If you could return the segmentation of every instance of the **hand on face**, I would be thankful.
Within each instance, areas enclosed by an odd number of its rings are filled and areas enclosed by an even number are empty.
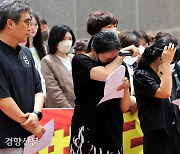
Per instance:
[[[161,57],[162,63],[166,63],[170,64],[172,61],[174,57],[174,55],[176,51],[176,46],[175,48],[174,44],[171,43],[167,46],[165,46]]]
[[[126,51],[127,50],[128,51],[129,50],[133,52],[133,53],[132,57],[135,57],[139,55],[140,53],[139,49],[133,45],[131,45],[129,46],[124,48],[120,51]]]

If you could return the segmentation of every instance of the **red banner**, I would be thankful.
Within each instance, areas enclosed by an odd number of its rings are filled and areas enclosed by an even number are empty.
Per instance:
[[[39,154],[69,154],[69,150],[70,132],[71,120],[73,113],[73,109],[52,108],[51,108],[45,108],[42,110],[43,116],[41,123],[42,125],[46,124],[49,121],[54,118],[54,128],[55,128],[51,146],[44,149],[39,152]],[[123,142],[124,154],[143,154],[142,145],[142,132],[139,125],[139,121],[137,115],[137,113],[133,115],[129,113],[125,113],[124,116],[124,125]]]

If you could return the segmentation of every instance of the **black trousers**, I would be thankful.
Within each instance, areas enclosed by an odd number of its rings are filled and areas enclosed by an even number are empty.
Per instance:
[[[143,148],[144,154],[180,154],[180,136],[177,131],[175,124],[173,126],[172,124],[171,132],[170,136],[168,135],[164,129],[160,129],[149,132],[144,134],[143,141]]]

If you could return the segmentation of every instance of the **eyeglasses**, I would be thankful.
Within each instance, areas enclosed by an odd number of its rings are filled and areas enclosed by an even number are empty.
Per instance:
[[[31,20],[29,19],[24,20],[24,21],[13,19],[12,20],[19,22],[24,22],[28,28],[29,26],[30,28],[30,24]]]

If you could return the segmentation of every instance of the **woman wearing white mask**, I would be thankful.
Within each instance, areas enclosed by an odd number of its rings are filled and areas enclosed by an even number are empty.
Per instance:
[[[70,108],[74,107],[74,100],[75,98],[74,93],[74,89],[72,77],[72,69],[71,62],[73,55],[69,53],[72,46],[74,45],[75,41],[75,37],[73,32],[70,27],[69,27],[65,25],[61,25],[61,26],[56,25],[51,29],[48,42],[49,50],[49,55],[45,56],[42,60],[41,65],[41,70],[46,82],[46,86],[47,96],[45,101],[45,105],[46,107],[57,108]]]

